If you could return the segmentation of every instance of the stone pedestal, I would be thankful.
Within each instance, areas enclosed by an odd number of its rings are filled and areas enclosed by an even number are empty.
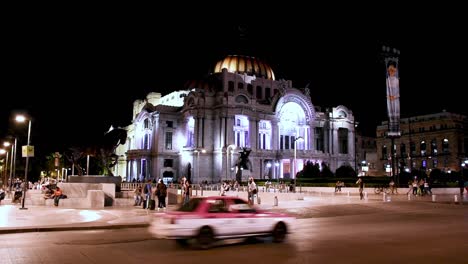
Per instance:
[[[69,177],[69,181],[67,182],[74,183],[114,183],[115,185],[115,189],[116,193],[121,191],[121,186],[122,178],[119,176],[111,176],[91,175],[85,175],[81,176],[73,175]]]

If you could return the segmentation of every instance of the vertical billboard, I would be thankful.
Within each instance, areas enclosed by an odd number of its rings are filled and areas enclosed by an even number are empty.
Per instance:
[[[399,81],[398,58],[385,58],[386,72],[386,86],[387,104],[387,108],[389,119],[389,123],[388,136],[393,137],[397,137],[401,135],[400,130],[400,102]]]

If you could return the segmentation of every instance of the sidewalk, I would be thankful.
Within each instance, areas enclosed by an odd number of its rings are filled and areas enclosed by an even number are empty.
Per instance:
[[[147,227],[152,216],[162,213],[164,211],[151,211],[132,206],[95,210],[62,208],[58,207],[38,206],[28,206],[26,210],[20,210],[21,205],[11,205],[2,203],[0,206],[0,234],[12,233],[29,232],[63,231],[74,230],[109,229]],[[382,195],[369,194],[366,200],[360,200],[358,196],[345,193],[333,194],[335,193],[323,193],[319,194],[309,195],[304,196],[304,200],[295,200],[283,201],[279,200],[277,206],[270,204],[265,204],[255,205],[266,210],[286,210],[292,212],[296,211],[301,208],[307,208],[319,206],[345,204],[380,203],[384,202]],[[427,196],[421,197],[411,196],[409,201],[407,194],[387,195],[385,202],[399,201],[418,202],[432,202],[432,196]],[[437,195],[437,203],[453,203],[453,195]],[[463,204],[468,205],[468,197],[466,194],[463,199]],[[167,211],[175,210],[176,205],[169,205]]]

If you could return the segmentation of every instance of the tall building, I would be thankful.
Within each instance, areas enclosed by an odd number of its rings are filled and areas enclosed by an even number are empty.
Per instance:
[[[196,183],[204,181],[217,182],[227,179],[235,179],[238,174],[236,165],[243,151],[250,151],[249,166],[240,173],[244,181],[249,175],[259,179],[294,179],[296,172],[301,171],[306,160],[328,165],[333,170],[344,164],[353,166],[355,153],[354,118],[352,112],[344,106],[333,107],[322,113],[312,104],[308,88],[301,89],[293,88],[291,80],[276,80],[272,68],[264,62],[254,57],[230,55],[217,63],[209,76],[200,80],[189,81],[183,89],[163,96],[159,93],[151,93],[143,100],[135,100],[133,107],[133,122],[126,128],[128,132],[128,139],[125,145],[120,146],[117,151],[121,158],[116,169],[116,175],[122,175],[126,181],[162,178],[175,181],[184,176]]]
[[[395,154],[398,166],[396,166],[399,170],[404,169],[407,171],[414,169],[423,170],[428,172],[436,168],[446,172],[456,171],[460,171],[462,163],[467,159],[466,155],[468,148],[468,120],[466,116],[444,111],[439,113],[417,116],[401,119],[401,128],[402,136],[395,139]],[[389,174],[389,170],[385,171],[386,168],[391,168],[391,140],[385,137],[388,128],[388,124],[385,120],[381,125],[377,127],[377,150],[379,163],[378,167],[381,174]]]

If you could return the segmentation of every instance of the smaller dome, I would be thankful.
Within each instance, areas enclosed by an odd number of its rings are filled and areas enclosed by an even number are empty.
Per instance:
[[[275,80],[275,76],[273,71],[269,65],[258,59],[253,57],[237,55],[229,55],[222,60],[218,61],[214,69],[214,73],[218,73],[222,72],[222,69],[225,68],[230,72],[234,73],[238,73],[240,74],[245,73],[250,76],[254,75],[260,77],[268,79]]]

